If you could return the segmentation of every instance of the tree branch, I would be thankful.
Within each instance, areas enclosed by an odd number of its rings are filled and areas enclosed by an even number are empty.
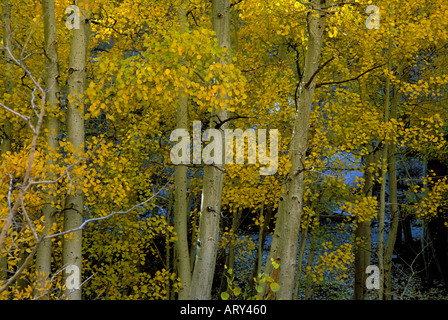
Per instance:
[[[311,84],[316,76],[326,65],[339,56],[339,54],[337,54],[319,66],[315,72],[313,74],[308,81],[304,86],[304,88],[308,89]]]
[[[363,76],[364,75],[374,70],[384,66],[386,64],[382,64],[377,66],[376,66],[369,69],[363,72],[355,77],[348,79],[339,81],[329,82],[324,82],[316,84],[316,88],[318,88],[322,86],[327,85],[339,84],[356,80]]]

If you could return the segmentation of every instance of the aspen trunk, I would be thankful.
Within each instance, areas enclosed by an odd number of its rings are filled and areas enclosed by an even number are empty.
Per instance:
[[[381,173],[380,206],[379,210],[378,219],[378,264],[380,275],[380,281],[379,296],[381,300],[384,295],[384,235],[385,219],[386,197],[386,183],[388,167],[387,165],[388,161],[388,155],[389,143],[385,141],[385,143],[381,159],[382,162]],[[390,96],[391,82],[388,74],[386,81],[385,91],[386,89],[384,104],[384,121],[385,123],[389,122],[390,114]],[[391,43],[389,39],[389,49],[388,68],[388,72],[390,72],[392,67],[392,63],[390,55]]]
[[[47,141],[47,145],[51,152],[56,152],[58,147],[59,125],[59,121],[57,117],[53,112],[57,112],[59,105],[58,101],[59,89],[58,76],[59,78],[59,65],[57,47],[57,36],[54,0],[44,0],[42,5],[43,9],[44,26],[46,61],[45,68],[46,72],[45,79],[46,91],[47,89],[48,112],[46,118],[46,127],[48,130]],[[36,269],[37,275],[34,294],[46,298],[46,282],[51,271],[51,261],[52,243],[50,238],[41,243],[37,251],[36,260]],[[48,194],[46,198],[46,203],[43,208],[42,212],[44,217],[45,234],[49,234],[54,221],[53,217],[56,210],[52,203],[56,203],[56,197]],[[49,167],[55,164],[54,160],[51,156],[47,163]],[[51,172],[48,179],[52,180],[56,178]]]
[[[266,238],[268,234],[268,229],[271,218],[272,212],[272,206],[270,203],[265,210],[264,205],[262,202],[262,206],[260,210],[260,216],[264,216],[264,223],[260,227],[258,235],[258,240],[257,253],[253,269],[251,278],[249,282],[249,288],[253,295],[255,283],[254,279],[257,279],[258,275],[260,274],[262,269],[262,265],[263,249]]]
[[[303,258],[306,246],[306,242],[309,228],[309,226],[307,226],[302,230],[299,248],[298,261],[296,271],[295,288],[294,293],[293,300],[298,300],[299,296],[299,291],[300,283],[302,272]]]
[[[384,255],[384,300],[392,300],[392,295],[391,291],[392,289],[391,277],[392,257],[397,235],[399,220],[399,213],[397,191],[396,155],[397,149],[396,144],[393,140],[389,145],[389,198],[391,215],[389,232]],[[398,107],[401,97],[398,86],[394,84],[392,102],[390,108],[390,115],[391,119],[397,119],[397,115]],[[401,79],[405,64],[401,63],[397,70],[398,78]]]
[[[364,300],[367,288],[366,287],[366,268],[370,265],[371,237],[371,220],[367,221],[358,221],[356,230],[355,231],[355,239],[356,243],[355,248],[355,273],[354,296],[354,300]],[[375,155],[372,147],[370,147],[365,158],[364,180],[363,191],[365,197],[372,196],[373,185],[372,166],[375,162]]]
[[[4,46],[8,48],[12,51],[11,42],[11,27],[10,6],[8,0],[2,0],[2,12],[3,36],[3,40]],[[11,150],[11,144],[12,124],[7,116],[3,121],[2,131],[0,135],[0,156]],[[10,57],[8,50],[3,50],[2,55],[2,59],[4,63],[4,68],[6,76],[4,82],[5,88],[5,92],[9,94],[13,94],[13,83],[11,80],[12,76],[12,65],[8,61]],[[12,104],[14,101],[8,101]]]
[[[309,271],[312,270],[312,269],[314,258],[316,251],[316,245],[317,241],[318,229],[320,225],[320,215],[318,212],[316,215],[316,219],[317,221],[311,232],[311,240],[309,253],[307,261],[307,272],[305,284],[305,300],[309,300],[312,298],[313,294],[313,287],[312,272]]]
[[[68,103],[67,116],[67,131],[68,141],[71,143],[77,154],[83,151],[85,134],[84,129],[84,100],[82,96],[86,87],[86,82],[88,50],[90,31],[90,25],[85,12],[81,15],[79,29],[73,29],[73,32],[69,62],[68,83],[68,93],[71,98]],[[69,234],[69,236],[64,238],[63,245],[63,263],[65,267],[70,266],[76,266],[79,271],[79,277],[81,277],[82,249],[82,231],[80,230]],[[69,194],[66,201],[64,219],[64,230],[70,230],[80,226],[83,218],[83,194],[81,190],[76,189],[73,194]],[[81,300],[81,288],[65,289],[65,294],[69,300]],[[64,282],[70,274],[64,271]],[[82,2],[77,2],[80,6],[80,11],[83,12],[82,7]],[[77,279],[79,284],[81,283],[81,279]]]
[[[11,151],[11,144],[12,124],[8,117],[3,120],[2,133],[0,136],[1,145],[0,146],[0,157],[6,153],[6,152]],[[10,29],[11,25],[10,14],[10,8],[8,0],[3,0],[2,7],[2,21],[4,25],[3,32],[3,42],[5,46],[11,48]],[[12,68],[11,64],[6,61],[9,56],[9,54],[5,49],[2,53],[2,57],[5,65],[4,67],[7,75],[5,81],[5,90],[8,94],[12,94],[13,88],[13,84],[11,80],[12,74]],[[6,255],[4,256],[0,256],[0,283],[7,279],[8,275],[7,271],[8,267],[7,259]]]
[[[270,262],[271,258],[280,264],[279,279],[280,288],[277,294],[277,298],[291,301],[293,292],[299,230],[301,216],[304,187],[303,181],[306,168],[304,166],[311,109],[315,87],[316,73],[318,74],[321,51],[324,40],[324,35],[326,16],[319,9],[327,5],[327,0],[311,0],[310,5],[315,10],[307,14],[308,46],[305,58],[304,73],[300,88],[298,109],[296,115],[293,134],[289,150],[291,166],[283,192],[280,197],[277,222],[265,273],[272,275],[273,268]]]
[[[175,188],[174,213],[174,230],[177,236],[177,240],[175,244],[176,259],[178,274],[180,279],[181,285],[178,296],[179,300],[184,300],[188,298],[191,280],[191,273],[187,231],[187,220],[188,211],[187,190],[187,167],[183,165],[177,165],[174,172]],[[187,129],[188,121],[188,98],[182,90],[180,90],[176,115],[176,128],[181,129]],[[178,16],[180,28],[180,32],[183,33],[187,31],[186,7],[183,1],[178,8]]]
[[[232,236],[231,241],[229,247],[229,252],[227,260],[227,265],[228,269],[234,269],[235,260],[236,240],[239,227],[239,221],[241,214],[241,208],[239,208],[236,214],[233,216],[232,221],[232,226],[231,228],[232,232]]]
[[[216,263],[217,248],[219,239],[219,228],[223,182],[223,173],[224,165],[215,164],[213,165],[206,165],[204,169],[203,188],[198,236],[197,251],[192,278],[189,298],[195,300],[209,300],[211,296],[211,291]],[[219,46],[230,51],[230,0],[212,0],[212,19],[213,29],[215,30]],[[211,115],[210,123],[210,127],[214,127],[214,121],[216,117],[222,120],[227,118],[227,114],[226,110],[214,110]],[[218,97],[225,101],[227,100],[227,95],[218,92]],[[227,126],[224,124],[219,128],[222,132],[222,137],[224,130]],[[228,64],[227,58],[220,63]],[[224,154],[222,154],[222,163],[224,163]],[[225,150],[223,146],[220,150]]]

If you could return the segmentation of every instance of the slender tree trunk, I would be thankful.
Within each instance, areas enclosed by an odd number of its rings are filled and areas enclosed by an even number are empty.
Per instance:
[[[239,227],[239,222],[242,210],[241,208],[238,208],[237,212],[233,215],[232,220],[231,232],[232,232],[229,244],[229,250],[226,256],[225,260],[225,264],[226,268],[223,268],[222,276],[221,277],[220,288],[219,293],[226,291],[227,287],[227,278],[226,276],[227,270],[234,270],[235,262],[236,239]]]
[[[268,222],[265,220],[264,211],[264,204],[263,202],[260,210],[260,214],[264,219],[263,223],[260,227],[258,237],[258,242],[256,260],[254,266],[254,268],[251,279],[252,283],[251,288],[253,285],[253,278],[257,277],[257,276],[261,271],[262,262],[263,248],[264,243],[263,234]]]
[[[295,289],[294,292],[293,300],[298,300],[299,296],[299,294],[300,282],[302,273],[303,257],[305,250],[306,246],[306,242],[309,228],[309,226],[306,226],[302,231],[300,236],[301,236],[299,248],[298,261],[296,271]]]
[[[232,220],[232,224],[231,228],[232,232],[232,236],[231,241],[229,247],[229,252],[227,260],[227,265],[228,269],[234,269],[235,260],[236,240],[239,227],[239,222],[241,214],[241,208],[239,208],[237,212],[233,217]]]
[[[165,265],[167,270],[171,270],[171,247],[169,238],[168,233],[165,240]],[[166,218],[166,225],[169,227],[171,224],[171,213],[173,208],[174,202],[174,194],[171,194],[169,200],[168,208]],[[169,300],[170,296],[171,282],[169,278],[166,281],[166,299]]]
[[[7,116],[3,121],[3,125],[1,129],[0,138],[1,143],[0,148],[0,159],[6,152],[11,151],[12,129],[12,124]],[[8,0],[3,0],[2,5],[2,24],[4,24],[3,33],[3,40],[4,46],[9,47],[12,51],[11,42],[11,35],[10,31],[11,25],[10,8]],[[9,54],[7,50],[3,50],[2,55],[6,76],[4,81],[5,85],[5,92],[12,95],[13,91],[13,84],[11,80],[12,74],[12,65],[6,61],[8,60]],[[4,256],[0,256],[0,283],[7,279],[8,275],[7,270],[7,259],[6,255]]]
[[[382,161],[381,174],[380,204],[378,219],[378,264],[380,275],[380,281],[379,296],[381,300],[384,296],[384,234],[385,222],[386,200],[386,183],[388,167],[388,159],[389,143],[385,141],[385,143],[381,160]],[[390,97],[391,83],[389,75],[387,75],[385,90],[384,115],[384,122],[387,123],[389,122],[390,114]],[[390,72],[392,68],[392,62],[390,54],[391,46],[391,41],[389,38],[389,47],[388,68],[388,72]]]
[[[384,255],[384,300],[392,300],[392,288],[391,277],[392,257],[396,239],[399,221],[399,212],[397,192],[397,178],[396,163],[397,161],[396,156],[397,150],[396,143],[393,141],[389,143],[389,198],[391,215],[389,232]],[[397,119],[398,106],[401,98],[398,85],[394,85],[392,102],[390,109],[390,115],[391,119]],[[401,79],[405,64],[403,63],[398,67],[397,74],[398,78]]]
[[[259,274],[261,273],[262,265],[263,249],[266,238],[268,233],[268,229],[272,214],[272,206],[270,203],[265,210],[263,203],[260,212],[260,216],[264,216],[264,221],[259,230],[257,251],[256,258],[253,269],[251,278],[249,282],[249,287],[251,292],[254,293],[254,287],[255,283],[254,278],[256,279]]]
[[[11,25],[10,6],[8,0],[2,0],[2,21],[3,27],[3,42],[4,46],[12,51],[11,40]],[[12,124],[9,119],[9,116],[2,120],[3,124],[1,129],[0,136],[0,156],[11,150],[11,144]],[[4,82],[5,88],[5,92],[12,95],[13,91],[13,83],[11,79],[13,75],[12,64],[8,61],[10,58],[9,52],[5,49],[2,53],[2,65],[4,68],[6,76]],[[9,101],[11,105],[14,101]]]
[[[313,9],[318,9],[307,14],[308,46],[305,58],[304,73],[300,89],[298,108],[296,115],[293,134],[289,150],[291,166],[285,186],[285,190],[280,196],[278,216],[268,261],[265,272],[272,275],[273,269],[270,258],[280,264],[279,279],[280,288],[277,294],[277,298],[285,300],[292,299],[297,251],[299,229],[302,210],[303,194],[304,190],[305,156],[307,149],[307,139],[309,128],[309,122],[315,87],[316,74],[318,73],[322,46],[324,41],[324,35],[326,16],[319,9],[327,6],[327,0],[312,0],[308,2]]]
[[[305,300],[309,300],[312,298],[313,294],[313,289],[312,272],[309,271],[312,270],[312,269],[314,258],[316,251],[316,247],[318,231],[320,224],[320,214],[316,212],[316,225],[314,225],[312,230],[311,233],[311,240],[309,253],[307,261],[307,274],[305,284]]]
[[[46,128],[48,129],[47,144],[50,152],[57,152],[58,147],[59,125],[58,117],[53,113],[59,111],[59,102],[58,104],[59,86],[58,80],[59,74],[59,65],[57,47],[57,36],[54,0],[44,0],[42,5],[43,9],[45,44],[46,59],[45,70],[46,70],[45,81],[47,93],[48,109],[46,120]],[[34,294],[42,297],[47,298],[46,282],[51,271],[51,260],[52,244],[51,239],[47,239],[41,243],[37,251],[36,260],[36,269],[37,275]],[[49,194],[46,197],[46,202],[43,208],[44,224],[45,228],[44,231],[48,235],[54,222],[54,214],[56,210],[52,203],[56,203],[56,197]],[[50,157],[47,163],[48,167],[55,164],[53,157]],[[49,172],[49,179],[55,179],[55,175]]]
[[[355,231],[355,239],[356,243],[355,248],[355,272],[354,299],[357,300],[364,300],[365,294],[367,289],[366,286],[366,277],[367,279],[366,270],[367,266],[370,265],[371,237],[371,220],[367,221],[358,221]],[[367,197],[372,195],[373,186],[372,167],[375,162],[375,155],[372,147],[370,147],[367,154],[365,160],[363,194]]]
[[[90,23],[86,16],[87,13],[83,11],[83,3],[78,2],[81,14],[79,29],[73,29],[73,32],[69,62],[68,83],[68,93],[71,98],[68,103],[67,116],[67,132],[68,140],[72,145],[75,150],[75,155],[79,158],[79,153],[83,151],[85,139],[84,120],[84,100],[82,96],[87,86],[86,80],[89,38],[90,34]],[[82,231],[80,230],[69,234],[70,236],[64,238],[63,245],[63,263],[65,267],[70,266],[76,266],[79,272],[72,271],[71,277],[79,276],[78,283],[81,284],[82,248]],[[76,189],[73,194],[67,197],[64,214],[64,230],[70,230],[80,226],[83,218],[83,194],[80,189]],[[81,288],[65,289],[65,293],[69,300],[81,300]],[[64,280],[71,275],[64,271]]]
[[[223,173],[224,165],[216,164],[212,165],[206,165],[204,169],[203,186],[203,192],[199,225],[197,251],[192,278],[189,298],[196,300],[209,300],[211,295],[211,291],[216,263],[216,259],[219,233],[219,228],[223,182]],[[226,48],[228,53],[231,49],[230,34],[230,0],[212,0],[212,24],[217,36],[218,44],[221,48]],[[227,119],[227,114],[226,110],[213,110],[211,116],[210,123],[210,127],[214,126],[213,124],[216,117],[222,120]],[[218,92],[217,96],[226,101],[227,95]],[[227,123],[218,128],[222,131],[222,137]],[[228,56],[221,61],[222,64],[228,64]],[[224,163],[224,152],[222,155],[222,163]],[[224,143],[223,146],[221,150],[224,150]]]
[[[174,172],[175,188],[174,213],[174,230],[177,236],[177,240],[175,243],[175,247],[177,263],[177,269],[181,284],[178,299],[183,300],[188,299],[191,280],[191,274],[190,261],[187,232],[188,209],[187,192],[187,167],[183,165],[177,165]],[[176,117],[176,128],[181,129],[187,129],[188,121],[188,98],[184,92],[180,89]],[[178,10],[178,16],[181,33],[187,32],[187,21],[186,17],[187,9],[183,0],[179,5]]]

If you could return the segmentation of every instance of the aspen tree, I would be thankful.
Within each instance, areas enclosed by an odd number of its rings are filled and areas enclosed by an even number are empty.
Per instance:
[[[178,274],[180,278],[181,286],[179,290],[179,299],[183,300],[188,298],[191,279],[191,271],[187,232],[187,219],[189,202],[187,200],[187,167],[181,164],[176,166],[174,170],[175,188],[174,213],[174,230],[177,235],[177,240],[175,243],[175,250]],[[187,129],[188,119],[188,97],[184,91],[180,88],[179,92],[178,105],[176,112],[176,127],[180,129]],[[181,33],[188,32],[186,1],[181,1],[177,8],[178,12],[179,28]],[[180,64],[184,63],[182,60]]]
[[[3,32],[3,42],[6,47],[11,49],[11,37],[10,30],[11,26],[10,7],[8,0],[3,0],[2,13],[2,20],[4,25]],[[8,118],[3,120],[2,134],[0,138],[1,143],[0,146],[0,157],[5,154],[9,151],[11,151],[11,146],[12,124]],[[3,50],[2,56],[5,69],[7,75],[4,80],[5,82],[5,90],[8,94],[12,94],[13,87],[13,83],[10,78],[10,75],[12,71],[11,64],[7,62],[8,54],[7,50]],[[2,270],[0,273],[0,280],[5,280],[7,277],[7,260],[6,256],[0,256],[0,269]]]
[[[197,252],[193,272],[189,298],[196,300],[206,300],[210,298],[215,268],[218,243],[222,192],[223,186],[224,164],[215,164],[213,165],[206,165],[204,169],[203,186],[197,248]],[[212,0],[212,25],[218,41],[218,46],[227,50],[227,55],[219,62],[222,64],[228,64],[229,52],[231,48],[230,35],[230,0]],[[222,99],[224,107],[222,109],[216,109],[211,112],[210,125],[211,128],[215,127],[215,124],[227,119],[227,112],[225,108],[226,101],[228,98],[226,93],[218,92],[217,96]],[[226,122],[218,128],[223,132],[227,126]],[[224,163],[224,152],[222,155],[222,163]]]
[[[45,49],[45,82],[47,94],[48,108],[49,112],[46,113],[45,125],[48,131],[47,136],[47,144],[50,154],[57,151],[58,147],[59,129],[59,120],[56,114],[59,112],[59,85],[58,81],[59,75],[59,69],[56,21],[54,0],[44,0],[42,5],[44,25]],[[52,247],[51,239],[47,239],[42,242],[38,249],[36,257],[36,270],[37,274],[36,285],[34,289],[36,295],[45,297],[45,292],[40,291],[46,287],[47,278],[51,271],[51,257]],[[44,217],[45,233],[49,233],[54,221],[56,197],[52,195],[48,194],[47,199],[42,211]],[[54,157],[49,157],[47,164],[51,166],[55,164]],[[56,178],[54,174],[50,172],[49,179],[52,180]]]
[[[265,272],[269,274],[274,270],[269,262],[271,259],[280,264],[280,268],[278,282],[281,288],[277,293],[277,299],[292,300],[299,229],[301,217],[304,187],[305,159],[311,109],[316,82],[316,75],[319,68],[321,52],[324,41],[324,34],[326,19],[326,14],[320,9],[327,6],[327,0],[312,0],[307,3],[313,10],[307,14],[308,45],[305,57],[305,62],[303,76],[300,86],[298,109],[295,116],[293,136],[289,148],[289,152],[291,167],[282,193],[280,197],[276,226]]]
[[[73,29],[70,52],[68,78],[68,95],[69,99],[67,111],[67,138],[73,147],[76,157],[83,153],[85,132],[84,127],[84,100],[83,95],[88,83],[86,83],[88,51],[90,31],[90,24],[84,8],[84,2],[78,2],[81,14],[80,18],[79,29]],[[63,245],[63,263],[65,267],[76,266],[73,276],[81,276],[82,248],[82,231],[78,230],[69,234],[69,236],[64,238]],[[83,218],[83,194],[81,189],[77,188],[73,193],[67,196],[64,213],[64,229],[65,231],[77,228],[81,225]],[[75,288],[64,290],[69,300],[81,300],[81,288]],[[64,279],[66,280],[70,275],[64,271]],[[76,280],[81,283],[80,279]]]

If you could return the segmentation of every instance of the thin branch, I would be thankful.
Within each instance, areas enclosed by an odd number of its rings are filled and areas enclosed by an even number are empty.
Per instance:
[[[43,237],[42,240],[45,240],[57,237],[63,235],[81,230],[89,223],[102,220],[107,219],[117,214],[126,214],[132,211],[137,208],[141,207],[145,205],[160,194],[163,189],[169,184],[171,179],[172,179],[173,175],[172,175],[167,183],[156,193],[146,200],[137,204],[133,206],[127,210],[123,211],[116,211],[102,217],[98,217],[92,218],[86,220],[78,227],[68,230],[57,233]]]
[[[15,273],[12,277],[0,284],[0,285],[4,285],[0,288],[0,293],[1,293],[8,288],[10,284],[14,282],[22,273],[31,261],[35,254],[40,243],[38,242],[34,247],[30,254],[28,255],[26,259],[20,267]]]
[[[21,206],[23,213],[25,216],[29,226],[37,242],[38,240],[39,242],[39,238],[36,232],[30,219],[24,204],[23,198],[22,197]]]
[[[237,5],[245,0],[237,0],[236,2],[232,3],[231,3],[229,7],[231,8],[236,5]]]
[[[215,115],[219,122],[218,122],[215,120],[214,119],[215,127],[213,128],[218,129],[227,122],[233,120],[240,119],[255,118],[257,117],[241,116],[237,115],[233,117],[230,117],[224,120],[222,120],[216,115]]]
[[[53,184],[59,182],[65,175],[69,175],[68,171],[75,166],[81,162],[88,159],[89,158],[80,158],[74,163],[73,163],[67,167],[64,171],[65,174],[60,175],[59,177],[54,180],[48,180],[34,181],[30,180],[29,184],[31,185],[42,184]]]
[[[80,288],[89,280],[98,273],[96,272],[90,276],[79,285],[79,288],[76,288],[71,290],[66,294],[65,294],[59,299],[62,299],[68,296],[72,293]]]
[[[313,74],[308,81],[304,86],[304,88],[308,89],[311,84],[316,76],[326,65],[339,56],[338,54],[334,55],[332,55],[334,56],[319,66],[315,72]]]
[[[363,72],[355,77],[348,79],[339,81],[329,82],[324,82],[316,84],[316,88],[318,88],[322,86],[327,85],[339,84],[356,80],[363,76],[364,75],[374,70],[384,66],[386,64],[380,64],[382,65],[375,66]]]
[[[0,102],[0,106],[4,108],[7,111],[21,118],[27,122],[31,129],[35,134],[36,130],[32,124],[29,117],[26,117],[20,113],[15,111],[7,106]]]
[[[8,193],[8,203],[9,211],[13,210],[12,209],[11,197],[13,185],[13,176],[10,174],[5,174],[8,175],[10,177],[10,181]]]

